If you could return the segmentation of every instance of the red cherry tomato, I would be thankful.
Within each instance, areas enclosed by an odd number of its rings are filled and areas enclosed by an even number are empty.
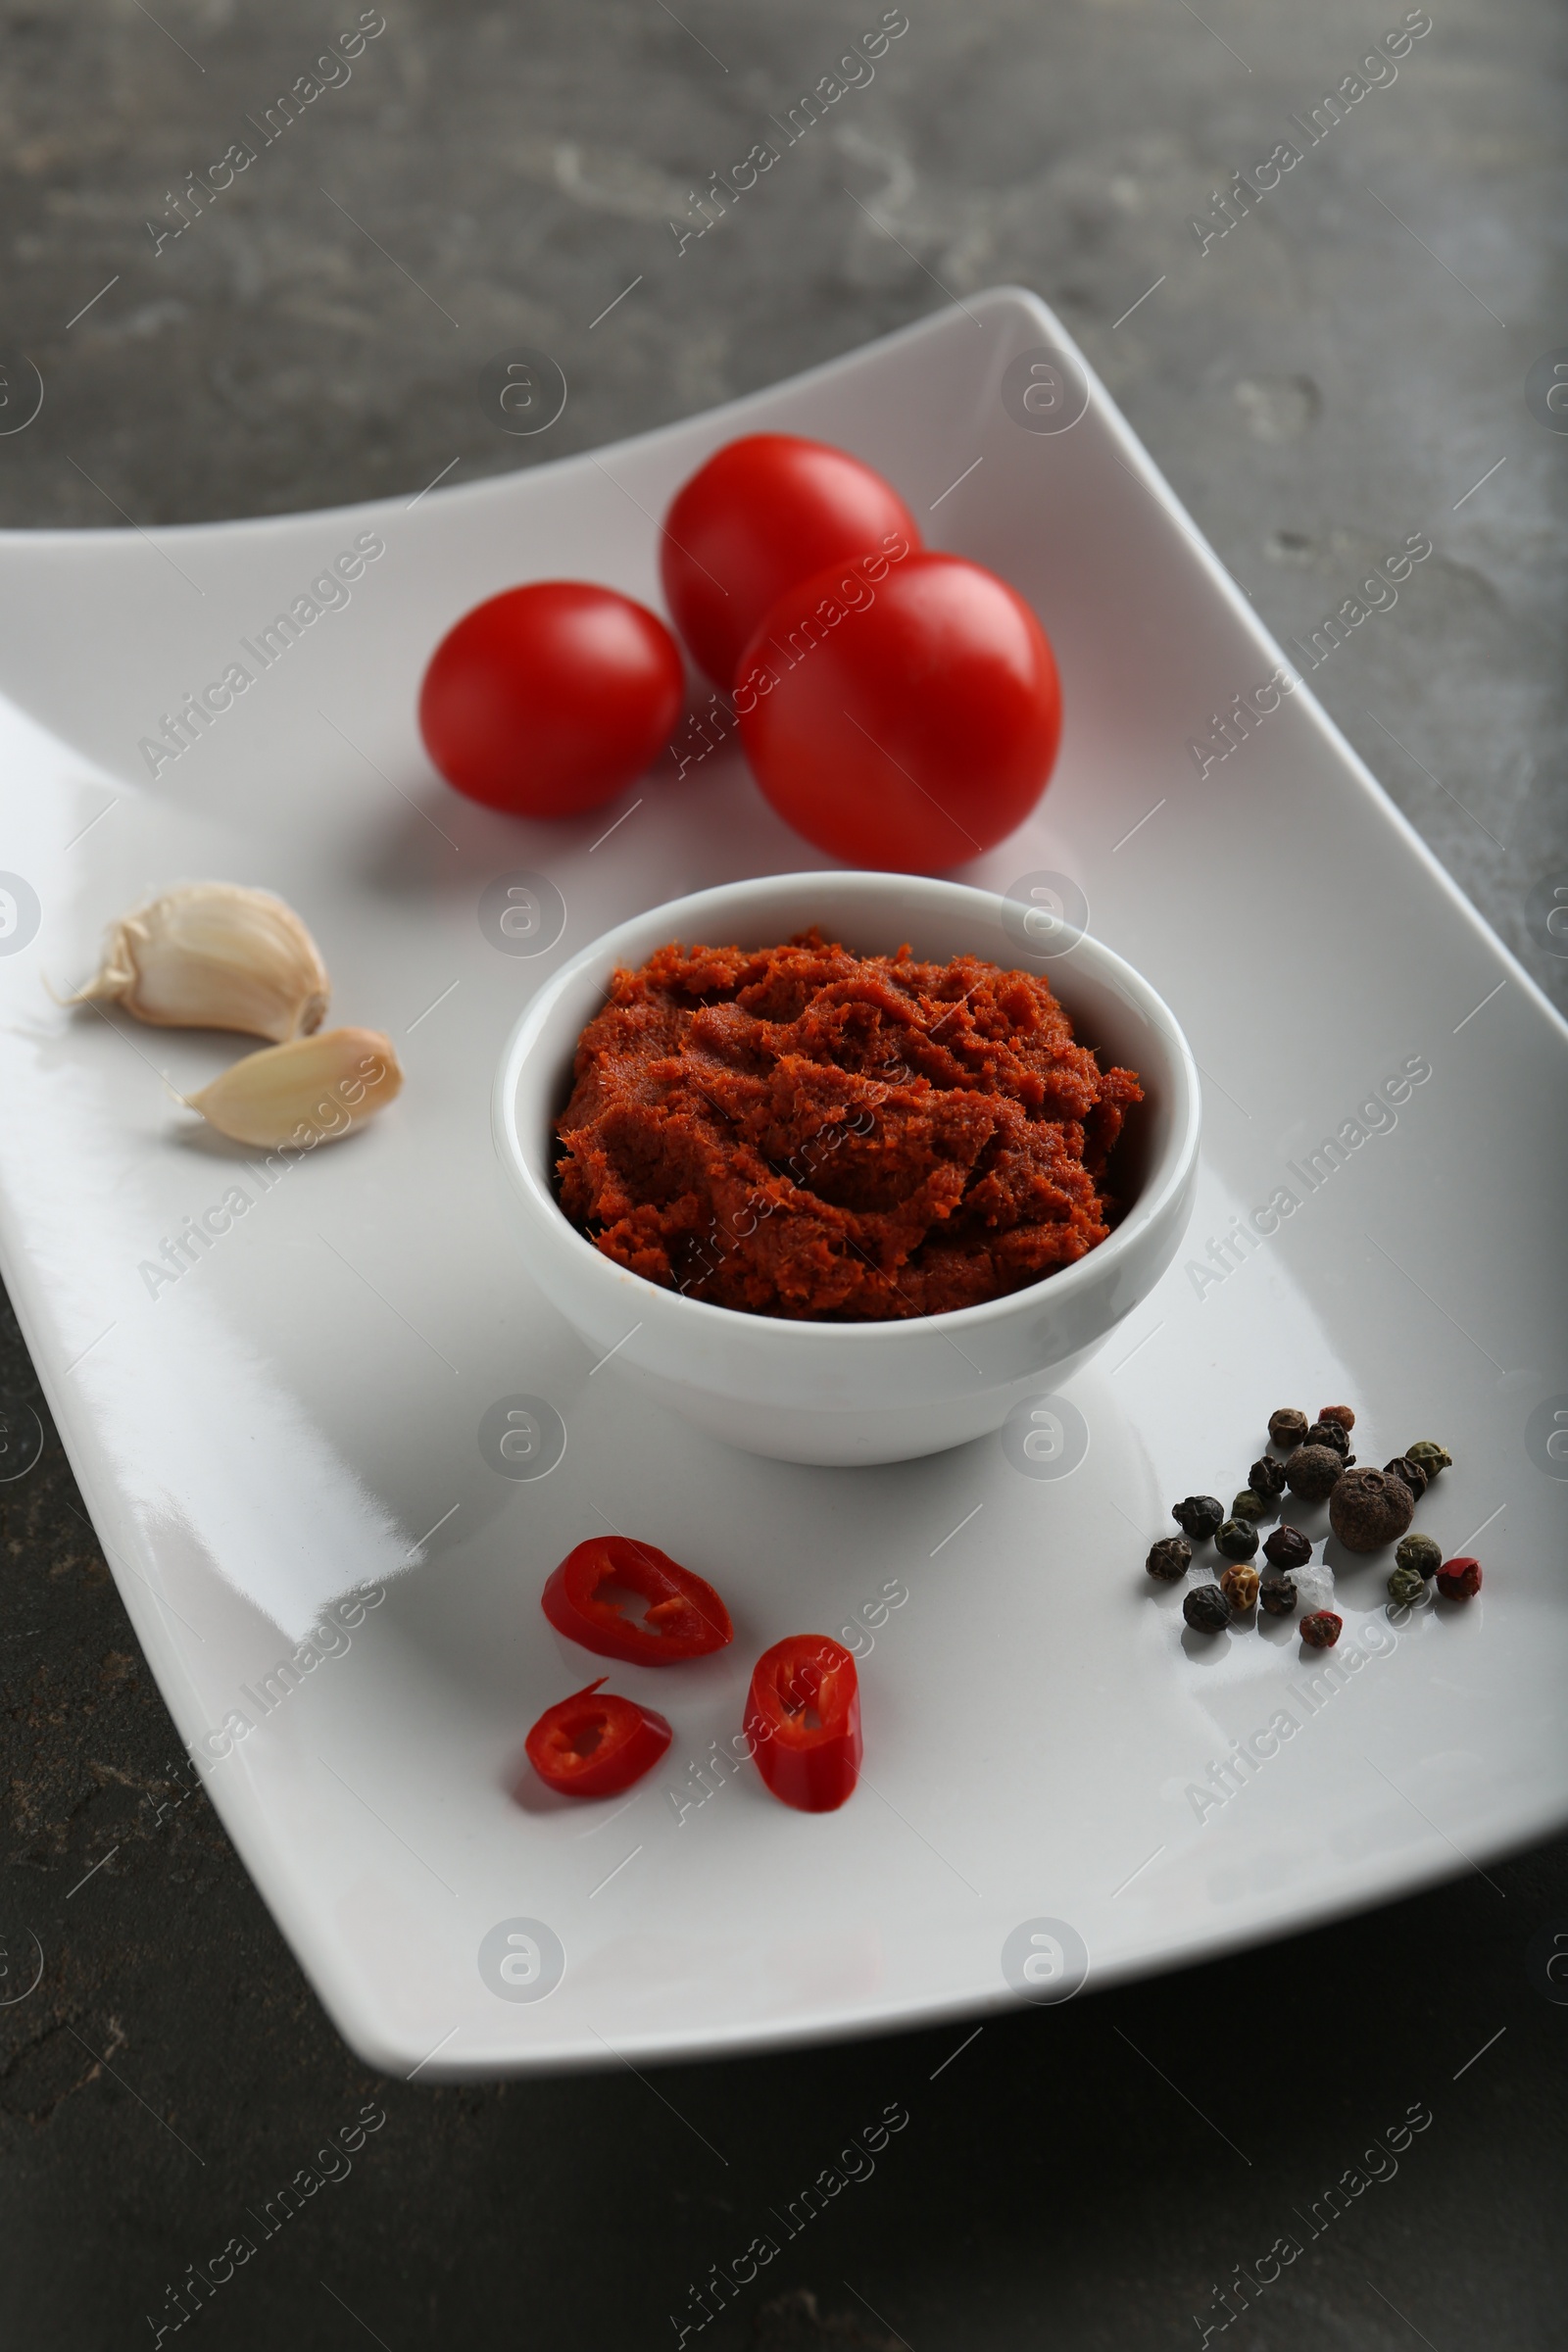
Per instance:
[[[1060,691],[1051,644],[1028,605],[997,576],[956,556],[916,552],[880,574],[876,564],[831,568],[794,586],[773,607],[746,652],[734,690],[744,749],[765,797],[796,830],[846,864],[936,874],[977,857],[1010,834],[1035,806],[1052,772],[1060,732]]]
[[[675,623],[697,662],[724,689],[730,688],[744,648],[784,590],[827,564],[870,554],[897,540],[913,549],[922,543],[916,521],[889,483],[845,452],[787,434],[757,434],[725,444],[678,492],[665,516],[661,561],[665,597]]]
[[[754,1669],[744,1725],[761,1777],[773,1795],[797,1809],[817,1812],[839,1808],[857,1785],[862,1753],[858,1677],[853,1653],[828,1637],[806,1635],[787,1638],[764,1652]]]
[[[525,1747],[531,1765],[548,1786],[564,1794],[588,1797],[618,1793],[646,1773],[670,1745],[671,1727],[662,1716],[615,1693],[597,1696],[606,1678],[602,1677],[582,1690],[547,1709],[528,1733]]]
[[[710,1584],[651,1545],[612,1536],[590,1539],[576,1546],[551,1575],[541,1595],[544,1611],[559,1633],[592,1651],[626,1662],[658,1666],[707,1655],[733,1641],[733,1625],[723,1601]],[[643,1624],[626,1615],[618,1599],[600,1599],[601,1589],[611,1584],[625,1589],[648,1602]]]
[[[511,589],[475,607],[452,627],[429,662],[420,691],[417,720],[430,760],[449,783],[470,798],[513,814],[541,818],[566,818],[602,805],[642,774],[672,733],[684,700],[684,671],[679,651],[664,623],[646,608],[613,591],[586,583],[548,580]]]

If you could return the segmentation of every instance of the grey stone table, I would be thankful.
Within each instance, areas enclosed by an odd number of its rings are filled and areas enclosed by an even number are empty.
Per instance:
[[[1312,684],[1437,855],[1559,1004],[1568,968],[1531,910],[1531,890],[1568,872],[1559,632],[1567,444],[1542,389],[1568,330],[1561,259],[1564,21],[1541,0],[1441,0],[1390,71],[1360,61],[1422,11],[1187,0],[908,0],[907,24],[723,215],[703,197],[893,10],[729,0],[606,0],[234,6],[234,0],[22,0],[5,17],[0,429],[24,415],[35,366],[48,395],[32,424],[0,432],[0,521],[17,527],[140,525],[332,504],[524,465],[680,415],[829,356],[992,281],[1032,283],[1060,310],[1263,617],[1307,647],[1378,557],[1418,531],[1436,551],[1394,608],[1322,644]],[[674,2343],[951,2352],[1159,2347],[1230,2335],[1241,2351],[1561,2344],[1564,2008],[1544,1996],[1531,1939],[1568,1924],[1568,1870],[1559,1844],[1374,1915],[1194,1972],[984,2027],[745,2063],[460,2090],[376,2082],[337,2042],[199,1792],[183,1800],[177,1747],[51,1430],[39,1463],[1,1491],[6,1922],[32,1922],[49,1965],[22,2001],[29,1954],[13,1933],[0,1975],[0,2133],[8,2221],[0,2295],[6,2341],[46,2351],[158,2341],[190,2265],[205,2265],[362,2108],[384,2118],[339,2173],[186,2323],[236,2348]],[[693,2293],[891,2102],[910,2118],[874,2163],[699,2331]],[[549,349],[572,386],[561,422],[538,441],[504,439],[477,406],[477,367],[518,341]],[[0,1393],[34,1387],[12,1326]],[[1360,2186],[1332,2223],[1322,2193],[1352,2167]],[[1266,182],[1282,141],[1302,159]]]

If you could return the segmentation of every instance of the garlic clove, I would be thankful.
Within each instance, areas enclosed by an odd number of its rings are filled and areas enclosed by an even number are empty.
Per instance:
[[[403,1075],[390,1040],[382,1033],[345,1026],[308,1038],[291,1040],[242,1057],[196,1095],[182,1100],[223,1134],[252,1148],[310,1150],[321,1141],[336,1140],[391,1102],[402,1089]]]
[[[285,903],[269,892],[226,883],[184,884],[165,892],[109,928],[101,970],[70,1003],[113,1002],[150,1025],[202,1027],[241,1031],[281,1042],[317,1031],[326,1010],[331,981],[306,925]]]

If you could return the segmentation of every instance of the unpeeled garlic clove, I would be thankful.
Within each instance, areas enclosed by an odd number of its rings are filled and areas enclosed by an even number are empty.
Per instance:
[[[318,1030],[327,1005],[331,983],[319,954],[303,922],[284,902],[267,891],[211,881],[171,888],[109,928],[101,970],[71,1002],[113,1002],[150,1025],[203,1027],[239,1031],[283,1042]]]
[[[313,1149],[318,1142],[337,1139],[390,1103],[402,1089],[403,1075],[390,1040],[383,1034],[361,1028],[346,1027],[283,1043],[244,1056],[195,1096],[180,1099],[227,1137],[258,1149]]]

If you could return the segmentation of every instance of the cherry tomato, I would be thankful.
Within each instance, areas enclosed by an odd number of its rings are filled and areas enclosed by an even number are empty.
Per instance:
[[[733,1641],[733,1626],[724,1603],[710,1585],[653,1546],[615,1536],[591,1538],[574,1548],[552,1574],[542,1593],[542,1608],[559,1633],[590,1650],[625,1662],[658,1666],[705,1656]],[[600,1591],[607,1585],[620,1586],[648,1602],[643,1624],[627,1616],[617,1599],[600,1599]]]
[[[788,824],[846,864],[936,874],[976,858],[1010,834],[1035,806],[1052,772],[1060,732],[1060,691],[1051,644],[1031,610],[1009,586],[976,564],[951,555],[915,552],[902,562],[832,567],[791,588],[769,612],[744,656],[734,692],[744,749],[762,791]]]
[[[858,1675],[853,1654],[841,1644],[826,1637],[805,1635],[787,1638],[764,1652],[754,1669],[744,1727],[762,1780],[774,1795],[796,1809],[816,1812],[839,1808],[855,1790],[862,1755]]]
[[[528,1733],[525,1747],[531,1765],[548,1786],[564,1794],[588,1797],[618,1793],[644,1775],[671,1744],[671,1725],[661,1715],[617,1694],[597,1695],[606,1678],[602,1677],[583,1690],[547,1709]]]
[[[897,540],[913,549],[922,544],[915,520],[892,486],[843,450],[794,436],[759,433],[725,444],[678,492],[665,516],[661,561],[665,599],[694,660],[724,689],[732,684],[743,650],[772,605],[791,585],[830,564],[867,555]]]
[[[429,662],[420,691],[417,719],[429,758],[450,785],[476,801],[514,814],[539,818],[565,818],[599,807],[643,773],[675,727],[684,699],[684,664],[669,630],[651,611],[612,590],[581,582],[544,581],[511,589],[473,608],[448,632]]]

